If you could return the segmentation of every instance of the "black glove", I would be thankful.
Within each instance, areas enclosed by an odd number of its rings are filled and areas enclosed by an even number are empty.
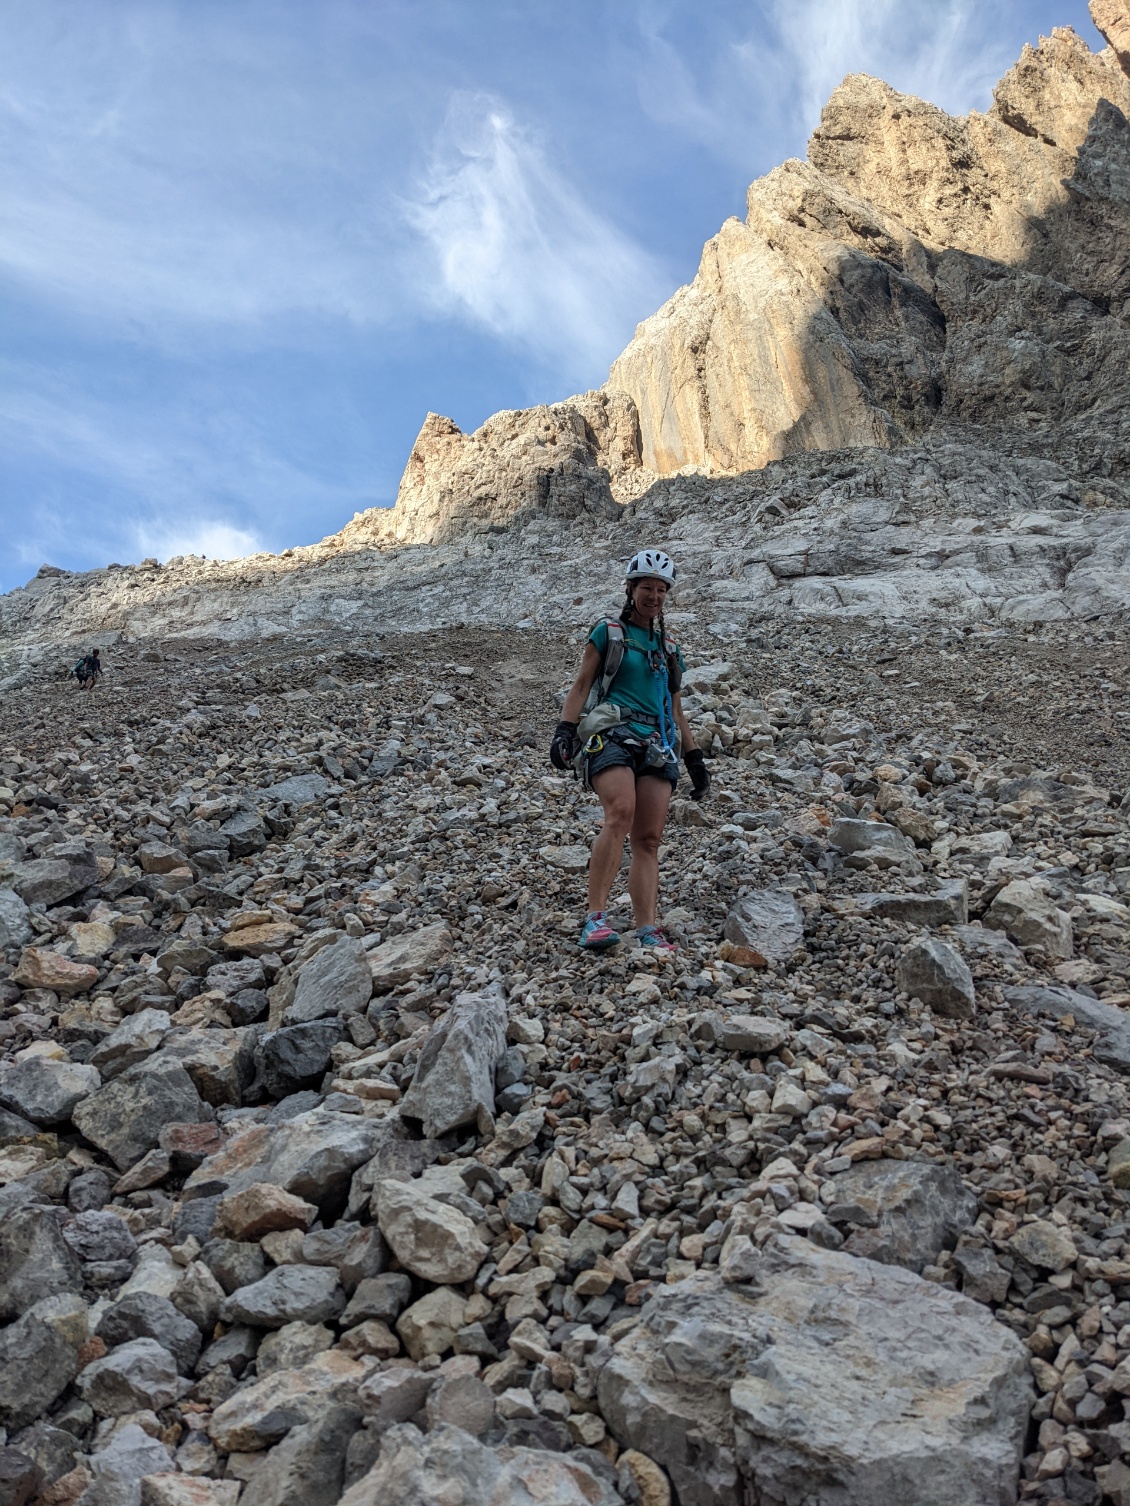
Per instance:
[[[691,798],[696,801],[701,800],[709,791],[711,778],[706,765],[703,751],[697,748],[693,748],[684,755],[684,762],[692,784]]]
[[[564,771],[569,769],[579,746],[577,735],[577,723],[562,720],[556,726],[550,746],[549,755],[551,763],[558,769]]]

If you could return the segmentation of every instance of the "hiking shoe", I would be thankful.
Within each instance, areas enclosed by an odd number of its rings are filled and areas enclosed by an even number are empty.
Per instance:
[[[619,944],[621,937],[609,926],[604,912],[592,912],[586,918],[578,943],[582,949],[603,950]]]
[[[666,935],[663,929],[656,925],[645,925],[636,929],[636,943],[643,947],[653,948],[666,955],[672,955],[679,949]]]

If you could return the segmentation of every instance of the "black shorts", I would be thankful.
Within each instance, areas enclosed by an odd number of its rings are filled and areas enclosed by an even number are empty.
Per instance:
[[[595,736],[590,742],[600,741],[601,746],[591,753],[586,752],[586,774],[590,786],[594,776],[612,767],[630,767],[637,778],[651,774],[668,780],[675,787],[679,777],[679,765],[676,759],[670,758],[665,762],[656,764],[654,752],[649,759],[649,748],[662,748],[658,735],[654,733],[650,739],[644,740],[624,730],[615,728]]]

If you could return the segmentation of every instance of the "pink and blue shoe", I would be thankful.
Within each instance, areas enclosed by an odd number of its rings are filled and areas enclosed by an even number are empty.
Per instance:
[[[637,928],[635,935],[637,944],[642,947],[652,948],[664,955],[673,956],[678,949],[676,944],[669,939],[663,929],[657,925],[645,925]]]
[[[602,950],[618,945],[621,939],[608,923],[604,912],[589,912],[585,921],[578,944],[582,949]]]

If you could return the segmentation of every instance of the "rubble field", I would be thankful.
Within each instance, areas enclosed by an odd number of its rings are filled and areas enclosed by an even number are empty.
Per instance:
[[[715,635],[686,622],[686,702],[714,784],[701,806],[677,791],[662,853],[662,917],[681,949],[668,960],[634,946],[623,886],[612,897],[622,947],[595,957],[576,948],[599,803],[549,766],[545,750],[583,633],[475,628],[365,636],[326,629],[238,644],[182,637],[108,647],[105,680],[88,695],[60,672],[7,694],[0,758],[0,1502],[17,1506],[366,1506],[465,1499],[581,1506],[841,1506],[846,1500],[959,1506],[1018,1501],[1130,1504],[1130,788],[1126,628],[1119,622],[951,629],[796,622]]]

